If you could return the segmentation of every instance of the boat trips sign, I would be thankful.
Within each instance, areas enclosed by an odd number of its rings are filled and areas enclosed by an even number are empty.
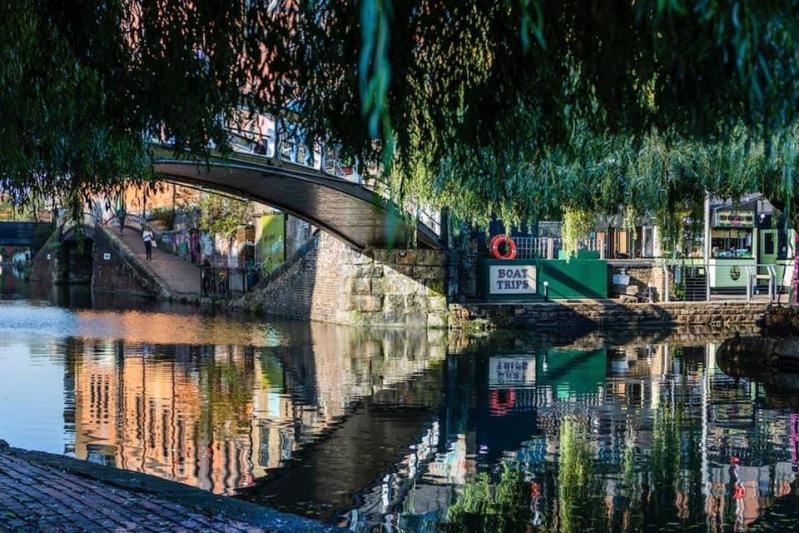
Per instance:
[[[508,265],[489,265],[489,272],[490,293],[494,295],[525,295],[536,294],[536,265]]]

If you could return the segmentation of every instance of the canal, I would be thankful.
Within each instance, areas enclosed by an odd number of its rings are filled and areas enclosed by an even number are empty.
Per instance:
[[[82,290],[60,291],[31,287],[8,268],[0,274],[0,437],[17,447],[41,450],[158,476],[357,530],[527,530],[529,526],[551,531],[608,530],[725,530],[795,520],[799,437],[798,396],[758,382],[727,377],[716,362],[717,347],[730,332],[503,333],[476,340],[442,332],[368,331],[318,324],[224,317],[142,301],[94,297]]]

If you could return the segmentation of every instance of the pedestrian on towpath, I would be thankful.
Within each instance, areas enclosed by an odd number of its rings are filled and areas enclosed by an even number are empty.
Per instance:
[[[122,235],[123,234],[125,218],[126,215],[124,207],[120,206],[117,212],[118,224],[119,222],[120,235]]]
[[[210,296],[211,283],[212,273],[213,275],[211,264],[206,256],[202,262],[201,281],[202,296]]]
[[[146,254],[146,260],[152,260],[152,252],[153,242],[154,236],[152,232],[149,228],[144,228],[142,236],[144,242]]]

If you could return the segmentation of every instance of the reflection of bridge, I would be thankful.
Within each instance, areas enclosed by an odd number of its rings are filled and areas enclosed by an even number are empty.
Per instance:
[[[230,137],[234,152],[226,157],[217,154],[202,162],[175,156],[172,146],[153,145],[154,169],[172,181],[201,186],[249,198],[275,207],[328,231],[356,248],[396,246],[402,247],[413,240],[415,234],[420,247],[440,249],[441,223],[439,216],[413,206],[405,206],[406,217],[395,203],[388,199],[388,188],[382,185],[367,186],[357,172],[347,173],[334,161],[325,147],[309,148],[295,136],[282,138],[274,134],[274,125],[265,135],[239,131]],[[275,119],[267,118],[271,125]]]

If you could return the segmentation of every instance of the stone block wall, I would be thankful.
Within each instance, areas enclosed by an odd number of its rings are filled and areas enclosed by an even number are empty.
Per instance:
[[[645,298],[651,285],[653,289],[653,301],[658,302],[663,301],[665,292],[663,271],[662,267],[657,265],[654,261],[642,262],[644,261],[608,261],[608,285],[610,297],[617,297],[624,294],[626,287],[612,284],[613,275],[624,273],[630,276],[630,282],[628,286],[633,286],[637,288],[638,294]]]
[[[236,304],[240,307],[262,313],[298,319],[308,319],[348,325],[370,325],[433,328],[447,327],[447,298],[448,280],[447,255],[443,251],[415,249],[377,250],[356,251],[334,237],[320,231],[297,257]]]
[[[469,331],[486,331],[496,329],[509,329],[583,327],[620,328],[689,326],[736,327],[752,327],[766,312],[771,305],[767,302],[713,302],[643,303],[627,304],[609,301],[576,301],[503,305],[487,304],[451,304],[448,322],[451,329]]]

